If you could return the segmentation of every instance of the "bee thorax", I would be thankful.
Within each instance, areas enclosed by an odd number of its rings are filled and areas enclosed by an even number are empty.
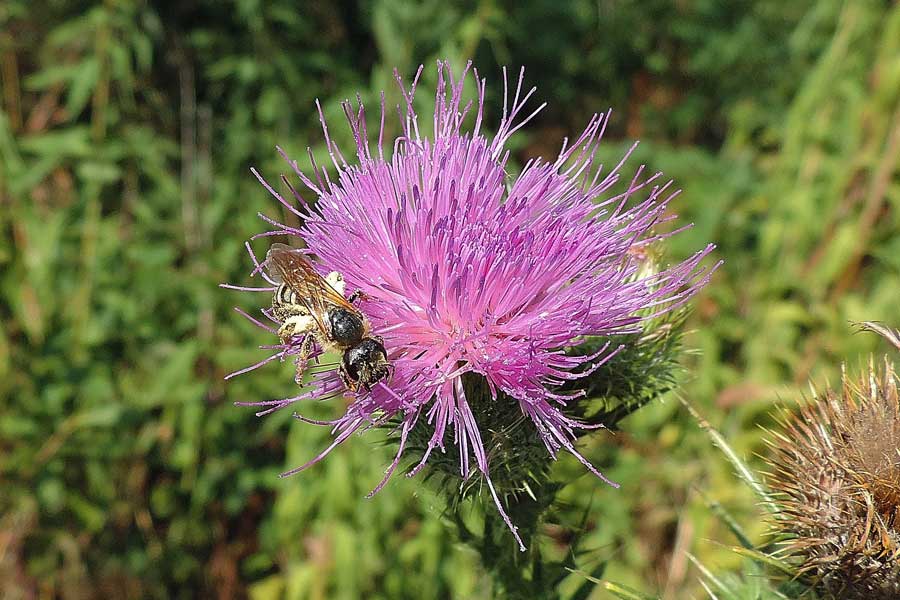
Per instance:
[[[365,325],[360,316],[342,308],[330,310],[328,316],[331,329],[331,337],[335,343],[344,346],[350,346],[355,344],[361,340],[365,333]]]

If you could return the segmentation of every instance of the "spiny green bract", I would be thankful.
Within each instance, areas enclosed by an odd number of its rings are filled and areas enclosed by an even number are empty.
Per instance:
[[[623,347],[592,374],[565,387],[568,392],[579,387],[586,392],[584,400],[573,403],[567,410],[567,415],[593,425],[602,425],[608,429],[615,429],[621,420],[636,410],[673,388],[678,367],[678,356],[684,312],[649,321],[643,333],[620,336],[614,340]],[[492,477],[499,494],[533,494],[535,486],[543,485],[549,480],[552,461],[540,436],[533,425],[522,413],[517,402],[501,393],[493,400],[484,378],[468,374],[464,379],[466,395],[481,425],[480,429],[488,455]],[[430,476],[438,478],[443,491],[458,501],[467,497],[479,485],[478,478],[461,479],[458,455],[455,451],[433,453],[429,460]],[[410,461],[413,465],[424,451],[432,433],[424,423],[411,430],[408,444]],[[600,338],[589,338],[570,352],[583,355],[592,354],[610,340]]]

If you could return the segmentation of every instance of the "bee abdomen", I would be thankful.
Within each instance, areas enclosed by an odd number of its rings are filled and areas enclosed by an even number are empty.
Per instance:
[[[272,299],[272,304],[273,316],[279,320],[283,320],[289,316],[307,314],[307,311],[294,290],[287,284],[281,283],[276,290]]]
[[[274,308],[275,307],[283,306],[281,307],[302,306],[296,293],[288,284],[281,283],[274,294],[272,303]]]

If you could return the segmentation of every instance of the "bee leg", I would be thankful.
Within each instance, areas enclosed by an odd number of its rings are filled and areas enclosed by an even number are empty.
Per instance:
[[[302,341],[300,349],[295,362],[296,369],[295,376],[295,381],[298,385],[302,384],[303,374],[308,361],[309,356],[312,352],[314,339],[311,334],[307,334]]]
[[[368,299],[368,295],[361,290],[357,289],[348,297],[348,301],[350,304],[354,304],[360,299]]]
[[[295,328],[293,324],[286,321],[279,327],[277,334],[283,345],[284,344],[288,344],[293,335],[294,328]]]
[[[348,390],[352,392],[356,392],[358,388],[357,383],[350,378],[342,364],[339,370],[339,375],[341,380],[343,384]]]
[[[288,344],[293,336],[311,332],[315,326],[315,320],[305,311],[293,315],[286,318],[280,327],[277,333],[283,344]]]
[[[345,290],[345,282],[342,275],[338,271],[333,271],[325,277],[326,282],[342,296],[344,296]]]

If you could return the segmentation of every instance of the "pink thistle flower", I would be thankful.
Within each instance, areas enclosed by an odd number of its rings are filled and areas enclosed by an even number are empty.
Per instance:
[[[504,69],[504,106],[497,132],[491,137],[482,128],[486,82],[473,70],[478,102],[463,104],[463,86],[469,75],[469,65],[457,80],[440,61],[431,135],[424,134],[412,104],[422,67],[408,88],[394,72],[405,102],[398,109],[402,134],[391,142],[385,139],[385,104],[383,95],[374,155],[362,102],[343,104],[355,143],[355,162],[348,162],[332,139],[319,106],[325,142],[338,176],[334,179],[310,157],[310,176],[278,149],[317,203],[310,205],[282,175],[297,204],[283,197],[252,170],[267,190],[304,223],[297,229],[263,216],[273,229],[256,237],[287,235],[302,238],[325,272],[336,270],[343,275],[348,291],[359,290],[366,295],[360,305],[387,349],[395,372],[390,380],[354,395],[343,416],[328,422],[299,419],[333,427],[334,442],[307,463],[282,475],[289,475],[314,465],[357,430],[399,419],[399,450],[373,494],[383,487],[399,463],[412,427],[427,426],[432,433],[421,461],[408,473],[415,476],[435,450],[455,445],[463,478],[480,473],[503,519],[525,549],[494,488],[479,425],[464,392],[462,376],[468,372],[485,378],[494,402],[501,393],[517,401],[522,413],[531,420],[552,458],[562,449],[572,454],[595,475],[613,485],[574,448],[575,431],[587,427],[564,413],[565,404],[584,392],[561,393],[561,384],[588,375],[618,350],[611,341],[591,356],[574,356],[565,351],[586,336],[614,337],[639,331],[643,321],[684,305],[708,280],[713,268],[701,268],[701,261],[714,248],[711,244],[683,262],[649,274],[641,270],[641,248],[673,233],[656,234],[654,227],[675,217],[666,216],[667,205],[679,192],[658,173],[645,177],[641,166],[621,193],[610,194],[633,147],[617,165],[607,170],[594,159],[611,112],[595,115],[572,144],[565,141],[556,160],[531,159],[516,179],[506,173],[508,139],[542,109],[522,113],[535,88],[522,95],[523,69],[510,104]],[[309,389],[292,398],[249,404],[266,407],[259,415],[307,399],[347,395],[334,370],[314,373]],[[267,346],[276,352],[254,367],[297,353],[300,341]],[[248,245],[257,272],[267,277]],[[245,315],[270,333],[276,329]],[[467,117],[475,118],[470,130],[462,127]],[[272,292],[275,284],[267,287],[250,289]]]

